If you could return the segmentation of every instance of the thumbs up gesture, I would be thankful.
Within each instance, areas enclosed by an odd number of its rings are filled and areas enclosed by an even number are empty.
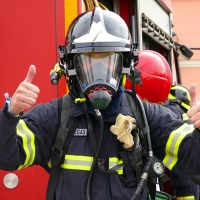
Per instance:
[[[190,120],[194,125],[195,128],[200,128],[200,102],[198,100],[197,96],[197,92],[196,85],[194,84],[192,84],[190,88],[190,110],[188,110],[187,114]]]
[[[20,84],[12,97],[11,102],[11,110],[15,113],[19,113],[23,111],[24,109],[28,109],[32,107],[36,102],[36,100],[40,91],[38,87],[32,84],[33,79],[35,76],[36,72],[36,68],[34,65],[30,65],[29,70],[26,77],[24,81],[20,83]]]

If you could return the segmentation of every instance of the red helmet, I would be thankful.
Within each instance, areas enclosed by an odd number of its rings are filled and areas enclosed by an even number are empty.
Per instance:
[[[163,56],[157,52],[150,50],[142,50],[138,52],[139,57],[139,61],[136,67],[136,68],[140,70],[141,74],[140,75],[141,83],[135,85],[136,89],[136,92],[141,99],[146,100],[153,103],[161,103],[166,101],[167,100],[171,85],[171,72],[169,64]]]

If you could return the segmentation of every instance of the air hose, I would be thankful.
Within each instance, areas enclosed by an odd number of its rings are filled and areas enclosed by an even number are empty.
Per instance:
[[[149,176],[152,180],[164,174],[164,166],[160,160],[158,160],[154,155],[153,157],[153,153],[150,136],[150,131],[148,127],[148,124],[144,108],[142,102],[137,95],[136,95],[142,115],[144,122],[144,127],[145,127],[147,131],[146,134],[148,146],[149,152],[149,156],[145,165],[142,175],[141,175],[139,184],[138,184],[135,192],[131,200],[139,200],[143,188],[147,181],[147,180]],[[155,182],[154,184],[156,184]],[[155,195],[154,193],[153,195]]]
[[[103,121],[102,116],[99,110],[95,109],[96,114],[98,118],[100,125],[100,136],[96,152],[95,153],[94,160],[92,164],[90,172],[88,177],[86,189],[86,196],[87,200],[90,200],[90,189],[91,181],[95,167],[95,166],[97,163],[99,156],[100,151],[101,149],[103,137],[104,124]]]

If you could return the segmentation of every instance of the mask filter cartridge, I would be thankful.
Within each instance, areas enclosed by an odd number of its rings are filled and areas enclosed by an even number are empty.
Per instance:
[[[110,91],[111,90],[106,90],[106,88],[95,88],[93,91],[92,89],[88,95],[89,100],[91,104],[94,108],[95,109],[101,110],[106,108],[110,103],[112,99],[112,95]]]

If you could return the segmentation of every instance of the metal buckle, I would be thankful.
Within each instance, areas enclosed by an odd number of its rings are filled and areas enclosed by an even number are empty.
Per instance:
[[[58,149],[54,146],[52,149],[52,152],[59,156],[60,158],[62,156],[63,152],[63,151]]]

